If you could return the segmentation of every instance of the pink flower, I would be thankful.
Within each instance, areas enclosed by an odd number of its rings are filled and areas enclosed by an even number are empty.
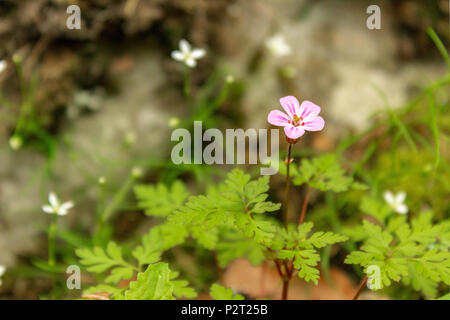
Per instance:
[[[280,99],[280,103],[285,111],[286,114],[278,110],[272,110],[268,116],[268,122],[276,126],[282,126],[287,137],[294,140],[299,138],[307,131],[319,131],[323,129],[325,123],[323,118],[317,115],[320,113],[320,107],[309,101],[303,101],[301,105],[300,105],[298,100],[293,96],[287,96]]]

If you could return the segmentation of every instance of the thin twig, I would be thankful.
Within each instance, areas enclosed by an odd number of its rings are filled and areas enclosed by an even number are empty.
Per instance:
[[[280,262],[278,260],[274,260],[274,262],[277,268],[278,273],[281,279],[282,277],[282,280],[284,276],[282,272]]]
[[[361,281],[359,285],[357,293],[355,295],[352,300],[357,300],[359,296],[364,288],[367,282],[368,278],[367,274]]]
[[[286,260],[284,260],[283,263],[286,272],[285,272],[289,280],[291,277],[291,270],[289,266],[288,265]]]
[[[291,279],[285,279],[287,280],[283,280],[282,295],[282,300],[288,300],[288,296],[289,280]]]
[[[299,220],[299,225],[303,223],[304,221],[305,216],[310,196],[310,193],[311,189],[309,185],[308,184],[306,191],[305,197],[303,202],[301,214]]]

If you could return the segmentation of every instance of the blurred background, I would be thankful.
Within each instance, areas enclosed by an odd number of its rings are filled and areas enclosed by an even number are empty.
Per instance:
[[[184,66],[171,58],[171,52],[178,49],[179,39],[187,39],[193,47],[206,49],[206,55],[191,72],[191,88],[204,102],[226,90],[226,97],[208,120],[211,126],[226,128],[269,128],[266,119],[269,110],[279,107],[278,98],[289,94],[321,105],[326,124],[323,135],[305,136],[302,146],[319,151],[333,151],[342,138],[366,132],[381,111],[407,105],[426,87],[446,74],[446,63],[426,32],[431,26],[447,47],[449,42],[449,0],[395,0],[390,1],[310,0],[78,0],[0,0],[0,58],[7,64],[0,76],[0,263],[15,272],[0,289],[0,296],[12,298],[36,298],[50,286],[45,278],[36,277],[29,268],[31,256],[45,256],[46,248],[45,230],[48,217],[40,209],[52,189],[64,200],[74,200],[75,208],[61,223],[72,229],[89,232],[98,195],[98,178],[104,176],[111,193],[120,186],[132,167],[139,166],[145,170],[144,180],[151,182],[161,179],[161,171],[167,180],[184,174],[170,167],[170,134],[177,120],[192,116],[183,94]],[[131,200],[124,203],[115,220],[114,237],[125,240],[132,232],[144,228],[141,215]],[[373,3],[381,7],[381,30],[368,30],[366,8]],[[81,30],[69,30],[66,25],[68,6],[74,4],[81,8]],[[290,52],[284,55],[271,50],[269,39],[277,35],[282,38]],[[448,104],[448,84],[436,95],[439,102]],[[448,139],[441,146],[448,155]],[[444,197],[441,201],[448,203],[448,196],[443,189]]]

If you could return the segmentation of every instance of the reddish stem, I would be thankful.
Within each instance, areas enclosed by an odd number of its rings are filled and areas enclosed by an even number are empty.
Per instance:
[[[285,279],[287,280],[283,280],[282,295],[282,300],[288,300],[288,296],[289,280],[291,279]]]
[[[278,260],[274,260],[274,262],[277,268],[278,273],[281,279],[282,277],[282,280],[284,276],[283,275],[281,268],[280,262]]]
[[[288,224],[289,208],[289,199],[290,179],[290,171],[291,153],[292,145],[293,144],[289,143],[287,159],[286,179],[285,196],[285,207],[283,219],[284,225],[287,229]]]
[[[359,296],[364,288],[368,280],[368,276],[366,275],[361,281],[359,285],[357,293],[355,295],[352,300],[357,300]]]
[[[305,197],[303,203],[301,213],[299,220],[299,225],[303,223],[305,217],[308,204],[310,196],[310,192],[311,190],[309,185],[308,184],[306,191]]]

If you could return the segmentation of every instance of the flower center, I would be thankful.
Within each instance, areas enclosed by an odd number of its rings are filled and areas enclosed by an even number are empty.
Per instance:
[[[302,125],[303,127],[304,123],[302,117],[300,117],[294,114],[292,124],[297,127],[297,126]]]

